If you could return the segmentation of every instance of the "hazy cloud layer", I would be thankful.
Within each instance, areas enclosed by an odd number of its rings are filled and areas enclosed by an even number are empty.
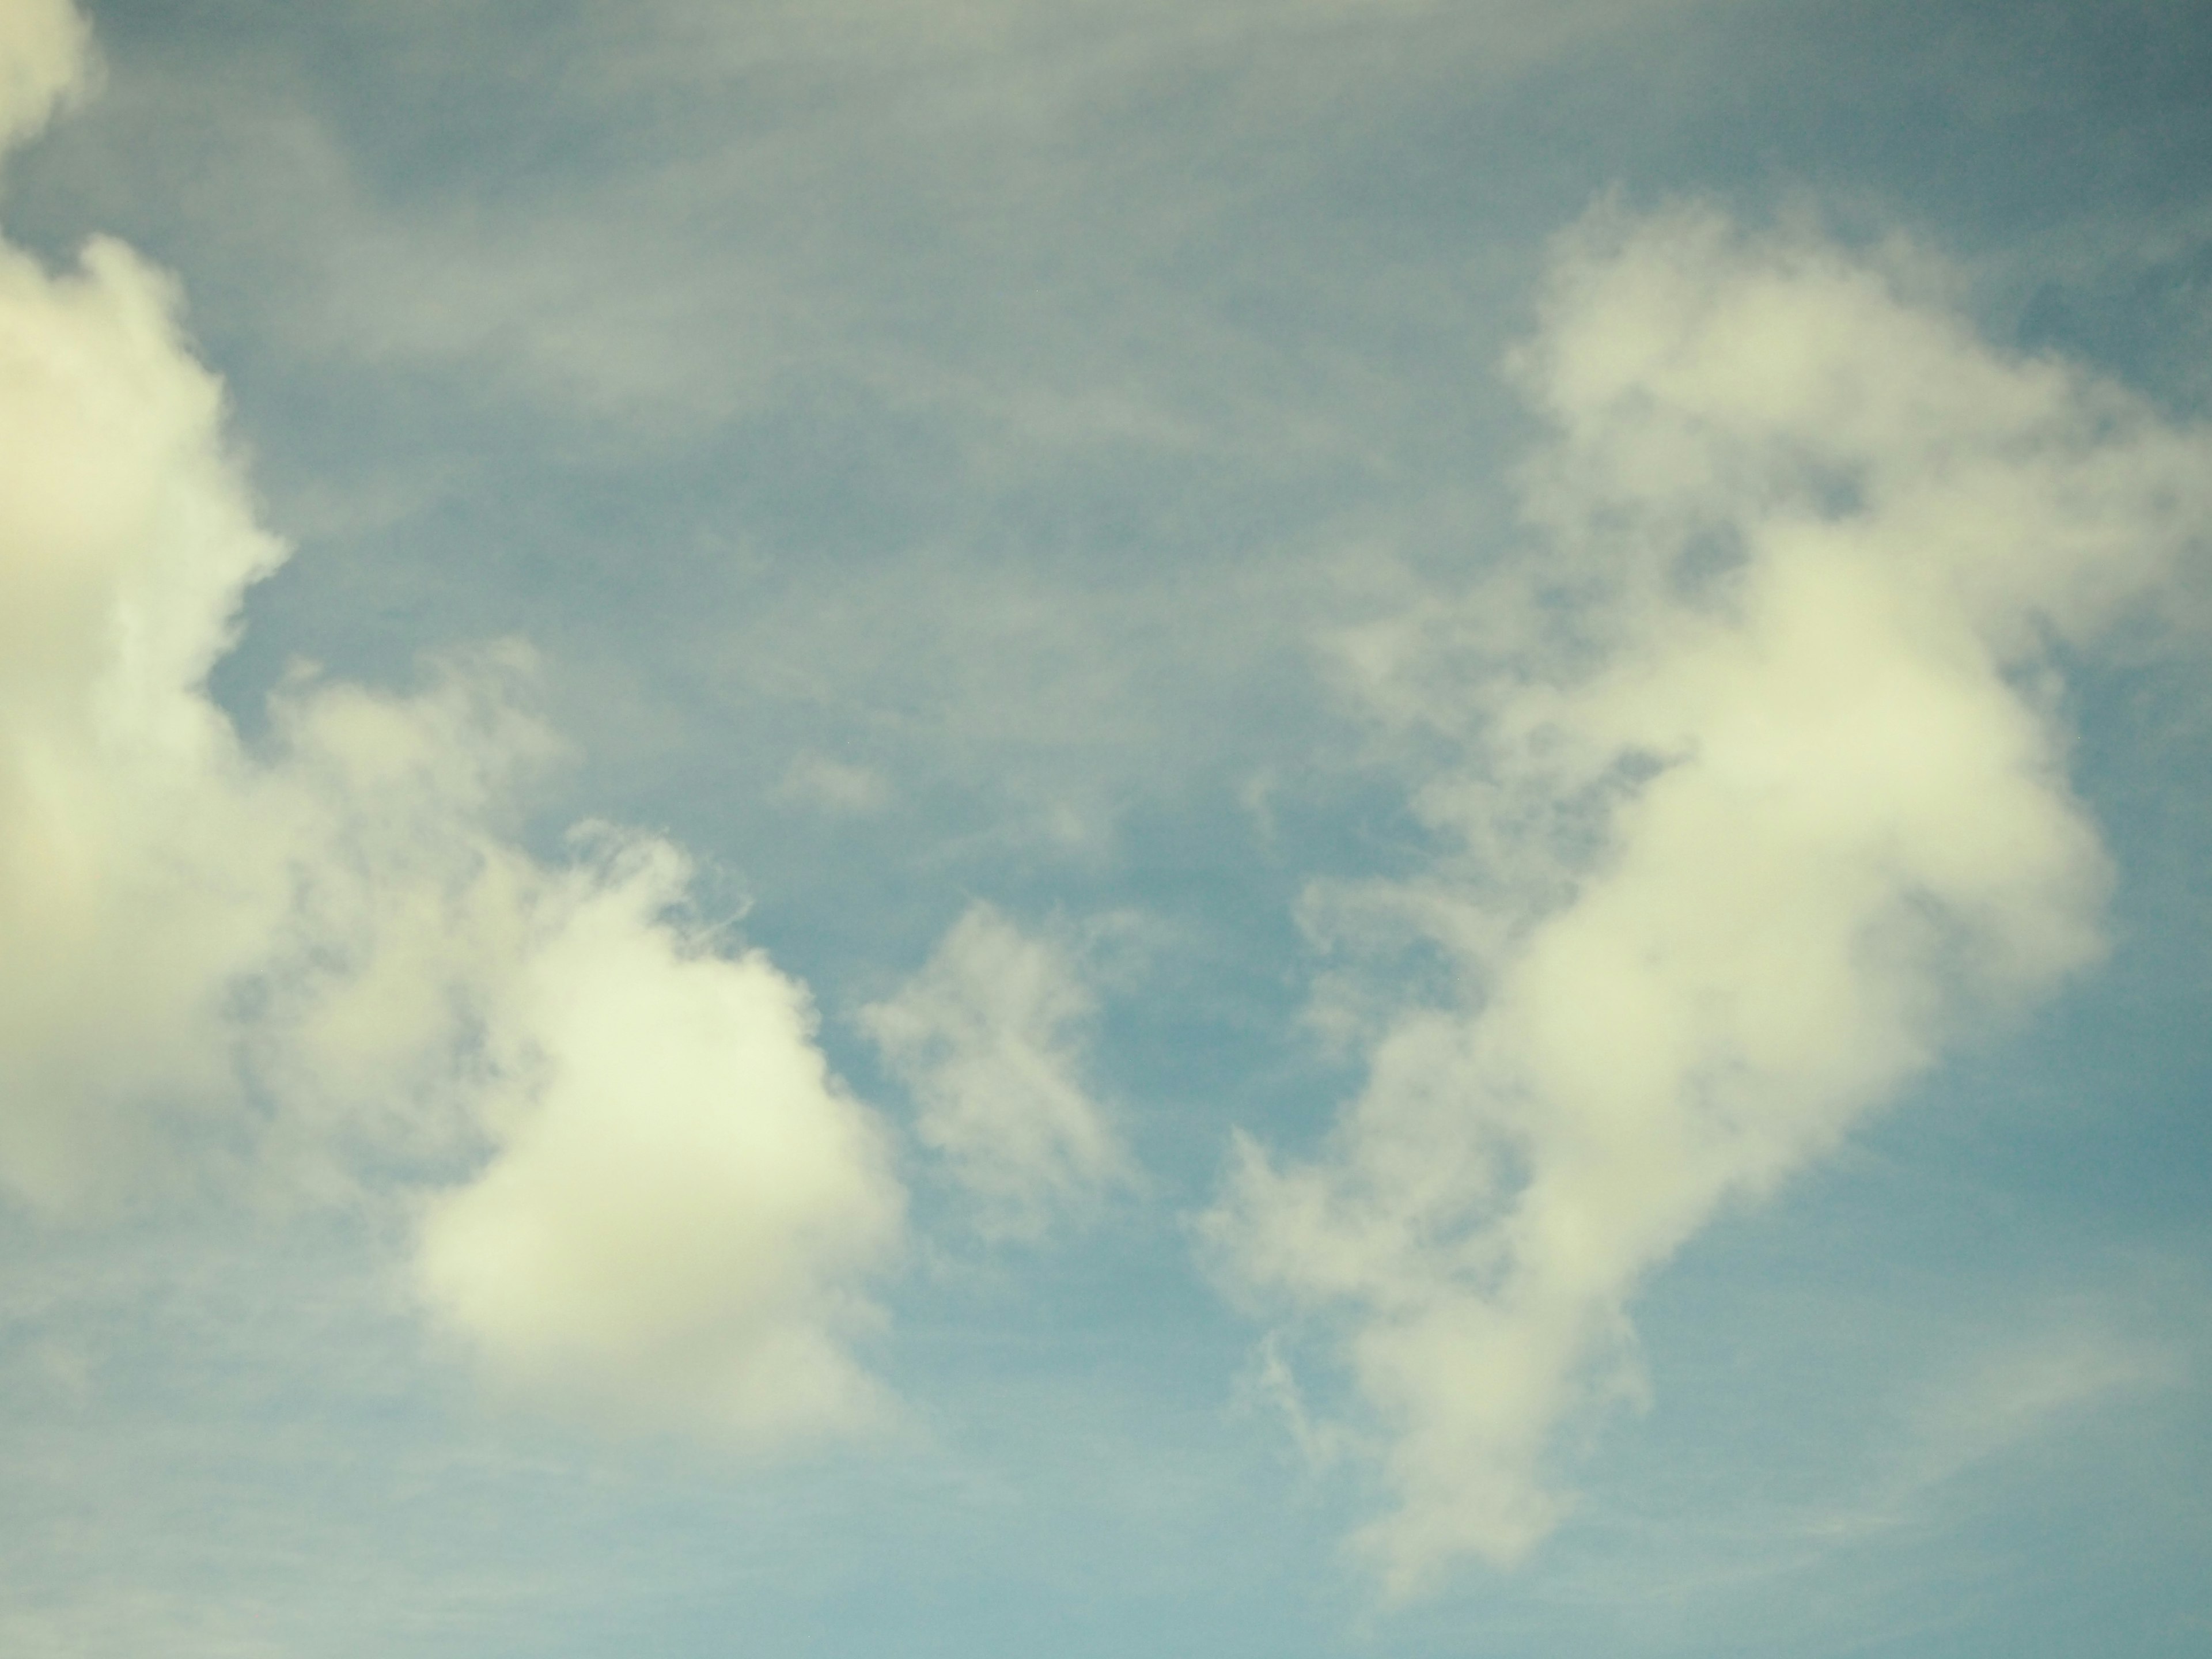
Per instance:
[[[2106,861],[2067,783],[2053,644],[2087,645],[2197,550],[2212,501],[2212,441],[2059,362],[2010,359],[1983,344],[1944,305],[1941,275],[1902,249],[1857,256],[1809,234],[1747,236],[1715,213],[1681,209],[1644,220],[1601,209],[1560,244],[1534,338],[1514,370],[1554,433],[1522,477],[1533,550],[1522,566],[1460,599],[1435,599],[1346,642],[1348,672],[1387,720],[1444,754],[1414,799],[1443,851],[1425,876],[1363,895],[1442,956],[1453,993],[1380,1021],[1367,1084],[1316,1158],[1283,1161],[1247,1139],[1210,1231],[1237,1284],[1316,1318],[1374,1428],[1393,1506],[1358,1540],[1399,1591],[1459,1556],[1518,1559],[1566,1512],[1552,1458],[1561,1425],[1643,1389],[1626,1307],[1638,1282],[1727,1202],[1765,1194],[1922,1070],[1964,1022],[2030,998],[2096,956]]]
[[[950,929],[929,961],[895,996],[865,1011],[865,1025],[921,1105],[915,1132],[975,1201],[977,1224],[988,1235],[1034,1238],[1062,1212],[1090,1206],[1105,1188],[1130,1174],[1129,1158],[1107,1115],[1083,1084],[1082,1041],[1095,1004],[1069,951],[1050,937],[1024,933],[988,904],[978,902]]]
[[[599,830],[573,862],[548,866],[516,842],[517,787],[558,745],[526,713],[529,653],[505,647],[450,665],[427,691],[400,699],[299,673],[275,696],[266,753],[251,753],[204,690],[250,585],[282,562],[222,442],[221,387],[179,343],[172,283],[118,243],[95,240],[66,276],[0,246],[0,441],[10,481],[0,498],[0,1185],[49,1215],[94,1214],[161,1177],[175,1197],[209,1184],[388,1203],[395,1176],[422,1202],[420,1277],[429,1302],[523,1386],[583,1392],[614,1409],[711,1422],[750,1438],[854,1425],[875,1411],[872,1387],[845,1356],[844,1339],[872,1319],[864,1285],[896,1248],[902,1203],[874,1121],[826,1073],[805,993],[758,955],[723,956],[708,930],[678,919],[690,871],[666,842]],[[0,42],[7,121],[20,131],[68,87],[80,37],[66,11],[11,9]]]

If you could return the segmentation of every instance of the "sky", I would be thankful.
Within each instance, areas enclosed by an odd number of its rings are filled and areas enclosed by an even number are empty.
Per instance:
[[[994,1655],[1552,1659],[1553,1656],[2199,1656],[2212,1626],[2212,15],[2174,0],[0,0],[0,1650],[30,1659]]]

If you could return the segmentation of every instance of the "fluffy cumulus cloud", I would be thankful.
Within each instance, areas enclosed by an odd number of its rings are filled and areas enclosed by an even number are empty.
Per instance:
[[[1856,256],[1810,234],[1746,235],[1710,211],[1599,211],[1562,243],[1518,377],[1553,434],[1522,476],[1531,556],[1470,596],[1434,599],[1350,640],[1346,659],[1374,704],[1438,756],[1415,799],[1441,850],[1423,875],[1364,896],[1425,939],[1450,988],[1377,1022],[1367,1083],[1315,1157],[1285,1161],[1247,1140],[1208,1230],[1234,1284],[1291,1312],[1349,1379],[1394,1501],[1358,1540],[1400,1592],[1468,1555],[1511,1563],[1566,1512],[1553,1460],[1561,1426],[1642,1390],[1626,1306],[1637,1285],[1724,1204],[1767,1193],[1901,1088],[1965,1025],[2030,999],[2096,956],[2107,870],[2097,833],[2068,787],[2054,658],[2141,612],[2212,526],[2212,441],[2063,362],[2013,357],[1986,344],[1944,301],[1942,275],[1903,249]]]
[[[864,1012],[870,1033],[919,1103],[918,1137],[943,1159],[954,1181],[975,1200],[977,1225],[989,1237],[1034,1238],[1062,1213],[1079,1211],[1132,1173],[1128,1157],[1108,1116],[1082,1081],[1082,1038],[1095,1006],[1070,952],[1054,939],[1023,932],[988,904],[978,902],[953,926],[924,968],[893,997]]]
[[[609,1407],[769,1438],[852,1425],[878,1409],[848,1343],[874,1318],[866,1286],[896,1248],[902,1203],[878,1126],[825,1070],[805,992],[756,952],[731,957],[682,912],[689,868],[664,842],[589,830],[568,862],[547,864],[516,841],[517,787],[558,747],[526,711],[529,654],[511,646],[448,665],[426,690],[404,698],[299,674],[275,694],[266,746],[247,746],[205,691],[206,674],[231,643],[245,590],[282,562],[222,441],[222,388],[179,343],[173,284],[119,244],[95,240],[64,276],[0,244],[0,1191],[48,1216],[90,1217],[161,1178],[173,1198],[243,1186],[407,1206],[419,1215],[418,1277],[428,1303],[522,1387],[552,1383]],[[0,12],[0,129],[20,137],[78,83],[84,33],[67,7],[32,3]]]
[[[747,1439],[853,1426],[877,1413],[874,1387],[848,1360],[841,1339],[875,1316],[857,1288],[896,1241],[901,1206],[878,1129],[826,1071],[805,991],[756,951],[731,962],[673,936],[654,919],[680,896],[687,872],[665,843],[618,842],[608,864],[562,873],[539,935],[519,951],[488,1031],[495,1087],[483,1109],[501,1151],[477,1181],[432,1199],[423,1228],[422,1272],[434,1302],[526,1379],[544,1373],[628,1407],[714,1423]]]

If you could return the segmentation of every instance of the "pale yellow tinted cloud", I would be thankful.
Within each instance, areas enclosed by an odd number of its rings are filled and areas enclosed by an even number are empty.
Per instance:
[[[0,151],[43,125],[57,106],[81,91],[91,70],[88,29],[70,0],[10,0],[0,11]]]
[[[1525,475],[1540,551],[1470,602],[1437,602],[1362,641],[1348,659],[1379,707],[1466,744],[1462,763],[1429,779],[1416,804],[1453,854],[1381,901],[1455,958],[1464,1000],[1386,1018],[1373,1044],[1370,1081],[1317,1160],[1282,1166],[1249,1141],[1210,1230],[1237,1283],[1331,1317],[1358,1393],[1381,1426],[1395,1505],[1359,1540],[1401,1593],[1459,1556],[1518,1559],[1566,1513],[1549,1465],[1558,1425],[1589,1407],[1641,1392],[1625,1306],[1636,1285],[1730,1199],[1768,1192],[1923,1067],[1965,1018],[2033,995],[2096,957],[2106,866],[2095,830],[2069,790],[2042,644],[2051,632],[2087,641],[2200,544],[2212,511],[2212,441],[2073,369],[1995,352],[1928,292],[1905,259],[1862,260],[1812,236],[1745,237],[1717,215],[1688,210],[1643,220],[1601,210],[1561,245],[1536,337],[1516,370],[1555,434]]]
[[[508,1370],[614,1405],[709,1422],[749,1442],[863,1426],[881,1413],[876,1385],[847,1358],[839,1338],[874,1322],[874,1310],[854,1288],[890,1256],[900,1237],[902,1201],[881,1132],[826,1071],[805,992],[756,951],[733,960],[708,952],[657,918],[681,896],[689,872],[665,842],[617,842],[604,866],[568,872],[532,921],[541,930],[489,1009],[487,1046],[501,1085],[484,1112],[501,1148],[481,1177],[431,1200],[423,1229],[423,1273],[434,1301]]]
[[[515,787],[559,746],[526,711],[531,657],[510,646],[456,662],[413,697],[297,676],[274,696],[267,751],[250,753],[205,690],[249,586],[282,562],[223,444],[222,388],[179,341],[173,284],[118,244],[96,240],[67,276],[0,246],[0,1190],[50,1216],[95,1217],[124,1197],[207,1188],[411,1205],[422,1217],[420,1277],[428,1303],[515,1385],[636,1417],[707,1426],[756,1443],[864,1425],[882,1403],[845,1345],[874,1320],[866,1286],[897,1248],[902,1201],[874,1120],[827,1074],[804,990],[754,952],[730,959],[678,915],[690,867],[666,842],[599,831],[574,861],[548,865],[514,840]],[[72,19],[32,6],[0,23],[0,81],[18,114],[69,80],[52,47]]]
[[[229,726],[195,689],[226,642],[240,592],[283,555],[258,528],[217,441],[220,388],[175,344],[169,283],[117,244],[94,243],[76,276],[52,280],[27,258],[0,244],[0,452],[9,457],[0,523],[8,602],[0,611],[0,720],[9,757],[0,775],[0,931],[10,943],[0,975],[0,1057],[9,1109],[0,1122],[0,1174],[21,1194],[48,1206],[69,1204],[98,1187],[130,1103],[160,1096],[181,1105],[221,1092],[228,1063],[219,1017],[223,984],[249,965],[282,901],[265,865],[245,854],[257,838],[247,769]]]

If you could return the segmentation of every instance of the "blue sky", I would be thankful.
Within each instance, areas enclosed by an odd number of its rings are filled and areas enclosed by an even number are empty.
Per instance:
[[[0,1],[0,1648],[41,1656],[954,1655],[2197,1655],[2212,1632],[2211,1237],[2212,935],[2212,27],[2185,5],[1787,3],[1765,0],[769,0],[746,5]]]

